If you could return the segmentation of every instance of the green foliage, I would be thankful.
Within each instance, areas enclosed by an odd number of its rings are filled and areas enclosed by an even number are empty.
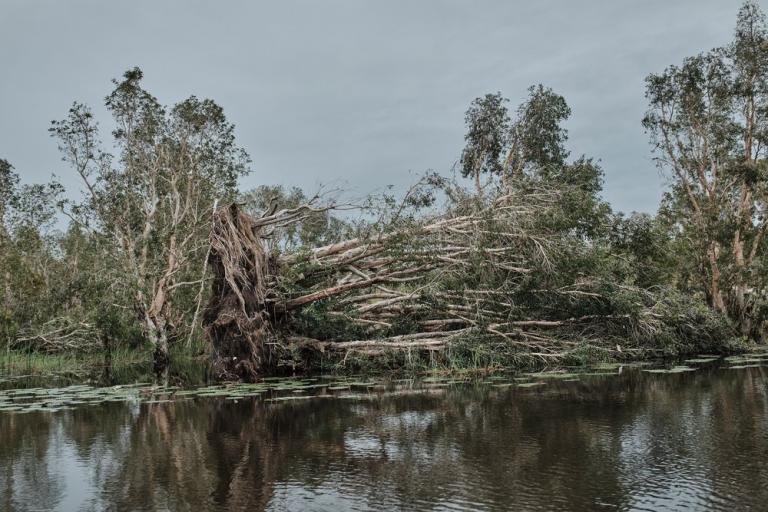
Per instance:
[[[657,350],[660,356],[676,356],[695,353],[724,353],[742,351],[748,348],[749,344],[745,338],[736,336],[733,325],[727,317],[712,310],[701,298],[683,295],[673,290],[667,290],[649,314],[653,316],[646,325],[638,325],[634,334],[639,344],[649,350]]]
[[[661,207],[665,218],[670,224],[683,260],[688,286],[702,291],[712,307],[730,316],[744,335],[757,339],[764,336],[766,318],[761,312],[767,283],[765,274],[760,272],[768,228],[765,215],[768,197],[768,61],[768,29],[764,15],[755,1],[747,0],[739,11],[734,39],[729,45],[684,59],[682,65],[669,67],[662,73],[649,75],[646,80],[646,96],[650,107],[642,123],[650,135],[659,167],[671,171],[672,185]]]
[[[365,336],[365,330],[357,326],[351,325],[348,319],[336,314],[339,310],[333,306],[337,303],[333,298],[314,302],[303,308],[291,319],[290,329],[299,333],[312,333],[313,337],[320,340],[333,339],[351,340]]]
[[[533,168],[545,173],[551,170],[557,170],[563,167],[569,154],[564,145],[568,137],[567,132],[561,125],[571,116],[571,110],[564,98],[551,89],[539,84],[528,89],[528,98],[518,109],[516,122],[512,126],[509,138],[511,166],[518,169]]]
[[[467,143],[461,158],[461,168],[463,176],[479,176],[480,172],[499,173],[502,167],[499,160],[507,144],[509,125],[509,118],[505,103],[509,101],[502,97],[500,92],[476,98],[471,104],[465,115],[465,122],[467,126],[467,132],[465,139]]]
[[[672,236],[667,226],[658,219],[646,214],[634,213],[627,217],[620,213],[615,217],[611,226],[609,235],[610,245],[616,257],[616,270],[625,280],[642,288],[653,288],[663,284],[670,285],[675,283],[677,275],[677,264]]]
[[[511,120],[505,105],[508,101],[500,93],[490,94],[474,99],[466,113],[465,120],[467,131],[465,136],[466,144],[461,159],[461,170],[464,177],[474,176],[478,193],[481,189],[480,176],[482,172],[500,176],[503,184],[510,178],[520,178],[524,176],[545,179],[550,178],[550,174],[562,173],[566,168],[566,162],[569,152],[564,146],[568,136],[561,124],[569,118],[571,111],[564,98],[542,84],[528,88],[528,98],[517,108],[515,120]],[[571,170],[574,179],[585,162],[583,158]]]

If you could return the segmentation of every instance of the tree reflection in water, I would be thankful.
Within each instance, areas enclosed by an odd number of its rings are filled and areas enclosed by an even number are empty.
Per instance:
[[[0,508],[7,510],[83,509],[88,510],[159,510],[433,509],[441,507],[507,509],[511,507],[582,510],[609,509],[739,509],[762,506],[768,499],[768,421],[765,368],[705,370],[668,376],[628,371],[615,377],[553,383],[527,390],[476,385],[453,388],[392,390],[360,400],[324,399],[271,403],[255,400],[198,399],[156,404],[107,403],[56,413],[0,414]]]

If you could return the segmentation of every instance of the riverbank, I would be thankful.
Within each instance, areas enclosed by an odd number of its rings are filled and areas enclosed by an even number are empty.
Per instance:
[[[764,351],[765,347],[736,338],[717,343],[711,341],[645,349],[603,349],[593,346],[585,346],[557,359],[538,357],[526,354],[511,357],[476,343],[465,345],[459,344],[440,353],[416,354],[405,351],[386,353],[374,358],[351,354],[344,358],[334,357],[303,359],[298,354],[295,359],[287,360],[273,372],[260,377],[325,374],[338,375],[427,374],[457,375],[470,373],[521,372],[538,372],[561,368],[583,368],[603,364],[629,364],[643,362],[661,363],[682,360],[703,354],[719,356],[747,355]],[[54,374],[88,377],[94,379],[103,378],[105,371],[112,381],[115,375],[124,375],[117,380],[154,379],[154,370],[151,363],[152,351],[122,347],[106,355],[102,353],[72,353],[52,354],[18,351],[4,351],[0,357],[0,371],[9,374],[49,375]],[[200,342],[190,347],[175,347],[171,352],[170,374],[195,374],[196,382],[214,382],[210,367],[210,357]]]

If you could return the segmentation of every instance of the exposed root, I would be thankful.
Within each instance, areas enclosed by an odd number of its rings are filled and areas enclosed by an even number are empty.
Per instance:
[[[268,290],[265,275],[271,265],[260,236],[260,229],[251,217],[242,212],[235,203],[218,210],[215,214],[210,240],[211,247],[209,263],[213,270],[212,295],[204,313],[205,332],[212,345],[214,370],[219,378],[240,378],[256,375],[269,365],[269,351],[264,348],[270,333],[270,313],[267,307]]]

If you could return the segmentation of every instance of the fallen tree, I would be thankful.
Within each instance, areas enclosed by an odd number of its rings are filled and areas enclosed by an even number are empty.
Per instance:
[[[319,357],[341,362],[351,357],[395,354],[408,359],[425,357],[492,354],[505,361],[554,362],[593,356],[636,356],[641,352],[680,350],[679,345],[696,338],[697,343],[722,337],[728,329],[703,308],[681,306],[668,292],[643,290],[622,282],[608,269],[598,267],[607,261],[604,253],[572,229],[557,228],[551,220],[562,214],[564,190],[549,190],[521,182],[493,195],[473,196],[456,189],[448,190],[449,204],[438,213],[405,215],[402,203],[378,221],[358,228],[355,236],[324,246],[283,253],[273,241],[278,230],[332,207],[309,204],[283,209],[271,208],[259,216],[247,215],[237,203],[217,209],[214,218],[209,262],[214,276],[210,301],[204,313],[205,332],[211,344],[216,372],[222,378],[249,378],[276,370],[280,365],[311,366]],[[412,190],[419,194],[431,184],[421,183]]]

